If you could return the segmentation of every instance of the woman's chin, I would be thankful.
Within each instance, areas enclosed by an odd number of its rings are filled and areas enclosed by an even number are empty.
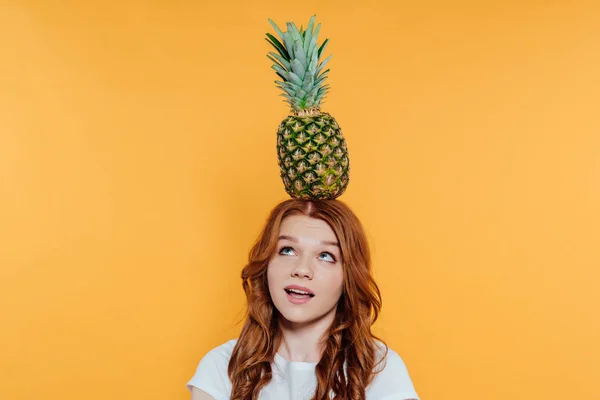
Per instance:
[[[319,319],[309,318],[306,316],[285,316],[281,315],[280,324],[286,327],[297,329],[302,327],[311,325],[317,322]]]
[[[282,322],[287,322],[297,324],[302,323],[306,323],[316,320],[315,316],[303,310],[285,310],[279,312],[280,318]]]
[[[335,309],[331,315],[331,312],[319,313],[315,313],[308,310],[307,309],[282,307],[281,309],[277,309],[280,321],[285,325],[292,325],[296,328],[300,325],[307,325],[316,324],[326,319],[333,319],[335,315]]]

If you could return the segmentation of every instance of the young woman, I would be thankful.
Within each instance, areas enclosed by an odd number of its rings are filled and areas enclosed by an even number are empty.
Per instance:
[[[262,232],[250,252],[249,261],[242,271],[243,286],[247,299],[246,321],[238,339],[231,340],[213,349],[203,357],[187,386],[192,394],[192,400],[398,400],[419,399],[405,365],[400,356],[371,332],[371,326],[377,318],[381,307],[380,292],[370,273],[370,256],[367,241],[360,221],[346,205],[338,200],[309,200],[289,199],[276,206],[271,213]]]

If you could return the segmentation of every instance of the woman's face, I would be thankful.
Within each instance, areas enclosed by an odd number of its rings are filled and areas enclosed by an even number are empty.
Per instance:
[[[269,261],[267,273],[269,290],[274,304],[281,315],[290,322],[297,323],[315,322],[324,318],[335,316],[335,310],[343,289],[343,272],[340,247],[336,236],[332,229],[325,221],[308,217],[303,215],[294,215],[285,218],[280,227],[279,237],[275,253]],[[315,296],[303,296],[289,293],[286,288],[291,285],[305,286]]]

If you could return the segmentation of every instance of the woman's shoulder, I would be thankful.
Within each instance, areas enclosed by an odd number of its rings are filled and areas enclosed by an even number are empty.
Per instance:
[[[407,366],[400,354],[383,342],[375,339],[376,349],[376,361],[375,368],[373,372],[377,373],[385,371],[388,373],[392,372],[395,374],[408,374]]]
[[[211,349],[202,356],[192,378],[188,381],[187,386],[189,390],[194,386],[210,395],[216,399],[227,398],[231,389],[231,385],[227,373],[228,365],[234,348],[238,339],[231,339]]]
[[[369,387],[370,398],[381,398],[391,394],[400,395],[402,399],[417,399],[419,398],[416,392],[406,365],[400,354],[390,347],[380,341],[376,340],[376,364],[373,372],[375,376]]]
[[[222,358],[229,360],[233,352],[234,347],[237,343],[238,339],[231,339],[211,349],[206,353],[205,357],[209,356],[213,357]]]
[[[238,340],[239,339],[231,339],[210,349],[202,358],[201,356],[200,364],[202,364],[213,367],[226,367],[229,363],[231,357],[235,346]]]

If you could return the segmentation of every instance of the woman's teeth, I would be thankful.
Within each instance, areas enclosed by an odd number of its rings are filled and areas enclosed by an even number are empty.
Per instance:
[[[314,297],[314,295],[309,293],[295,290],[291,289],[286,289],[286,292],[295,298],[299,298]]]

